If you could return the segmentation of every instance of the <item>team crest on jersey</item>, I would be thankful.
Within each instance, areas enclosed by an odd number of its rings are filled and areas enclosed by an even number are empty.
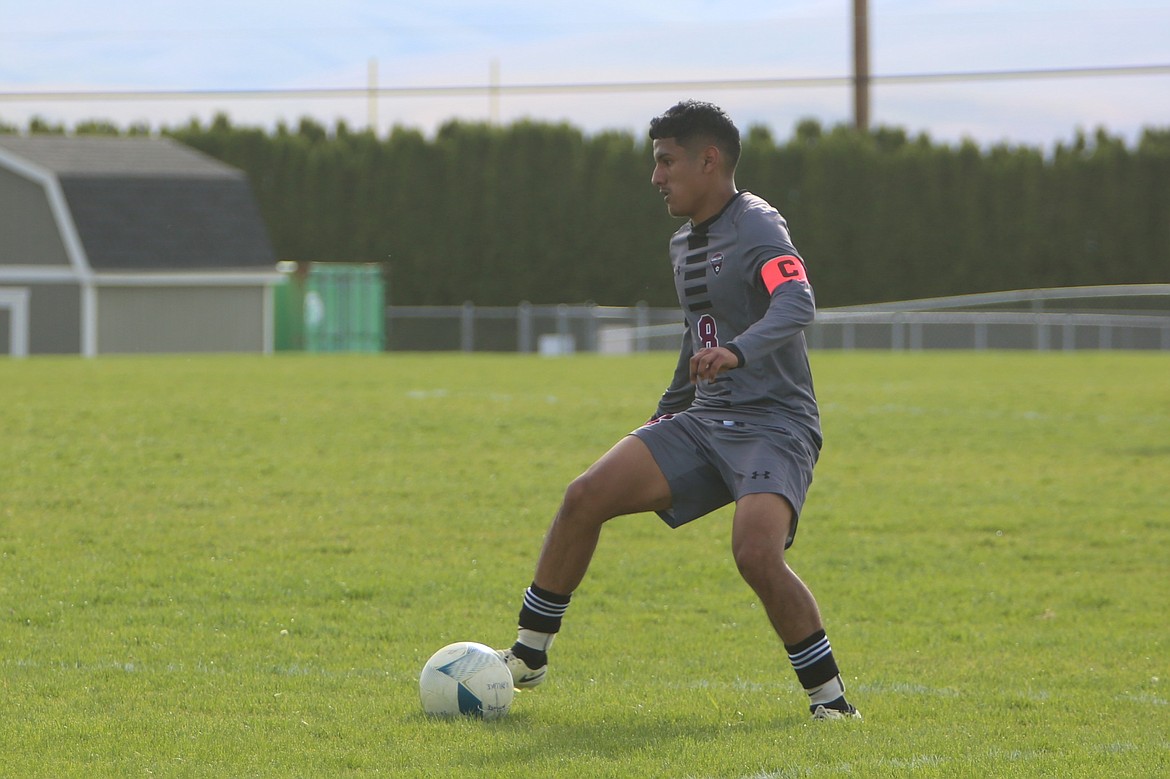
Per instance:
[[[722,268],[724,260],[724,255],[721,253],[716,253],[710,257],[709,261],[714,272],[717,276],[719,274]]]

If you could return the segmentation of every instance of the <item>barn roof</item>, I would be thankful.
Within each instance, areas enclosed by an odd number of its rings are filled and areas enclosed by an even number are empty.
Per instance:
[[[128,138],[44,135],[32,136],[0,135],[0,145],[29,161],[61,176],[179,176],[244,177],[241,171],[187,146],[166,138]]]
[[[274,268],[275,256],[245,173],[170,139],[0,135],[0,147],[56,176],[89,263],[95,270],[170,271]]]

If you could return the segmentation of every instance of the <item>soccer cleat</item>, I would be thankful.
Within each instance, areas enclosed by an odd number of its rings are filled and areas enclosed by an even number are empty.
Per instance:
[[[846,708],[835,708],[821,704],[810,708],[813,720],[826,720],[863,719],[860,713],[853,705],[843,702]]]
[[[540,684],[546,676],[548,668],[547,663],[535,669],[530,667],[510,649],[496,650],[498,654],[510,671],[513,679],[514,687],[519,688],[531,688]]]

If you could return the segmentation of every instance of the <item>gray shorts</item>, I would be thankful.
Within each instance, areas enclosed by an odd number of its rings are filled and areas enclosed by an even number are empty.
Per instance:
[[[749,494],[768,493],[783,496],[792,507],[794,515],[786,546],[791,546],[819,452],[796,435],[781,427],[703,417],[685,412],[650,422],[632,433],[646,444],[671,488],[672,507],[657,514],[674,529]]]

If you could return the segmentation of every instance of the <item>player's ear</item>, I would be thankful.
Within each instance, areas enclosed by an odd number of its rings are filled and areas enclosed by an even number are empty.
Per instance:
[[[703,149],[701,156],[704,171],[709,172],[714,172],[718,170],[721,164],[721,154],[719,149],[715,144],[710,144]]]

